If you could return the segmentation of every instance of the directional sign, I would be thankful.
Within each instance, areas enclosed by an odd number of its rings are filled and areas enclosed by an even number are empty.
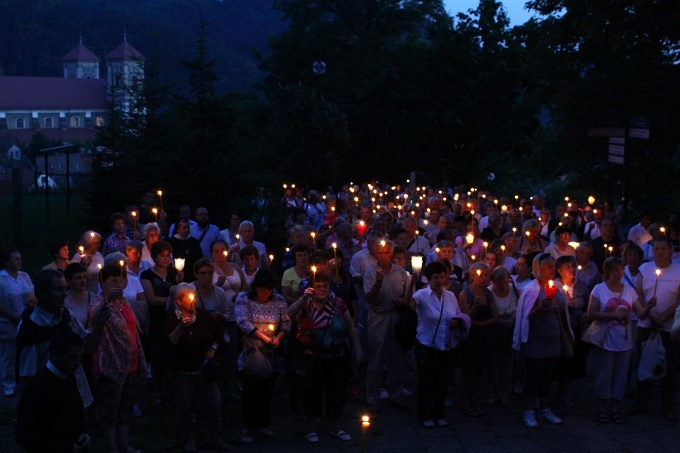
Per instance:
[[[609,162],[613,163],[622,164],[624,163],[624,158],[623,156],[615,155],[610,153],[609,156]]]
[[[609,144],[609,153],[611,157],[611,155],[624,156],[624,147],[623,145]]]

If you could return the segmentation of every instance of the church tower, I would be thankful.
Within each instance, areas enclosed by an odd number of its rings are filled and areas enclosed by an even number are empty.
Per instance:
[[[144,56],[127,42],[126,35],[123,43],[106,56],[107,68],[107,81],[114,97],[114,101],[125,110],[129,109],[132,101],[141,94],[144,78]]]
[[[99,79],[99,58],[82,44],[82,37],[79,44],[73,49],[62,59],[63,63],[64,78],[81,78]]]

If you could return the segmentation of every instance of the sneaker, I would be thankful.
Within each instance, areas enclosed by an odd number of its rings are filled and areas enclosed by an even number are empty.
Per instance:
[[[413,396],[413,392],[408,389],[405,386],[402,390],[402,396],[408,397]]]
[[[241,433],[241,442],[244,444],[252,444],[253,442],[253,436],[251,432],[247,430],[243,430]]]
[[[560,398],[560,403],[563,407],[567,407],[570,408],[575,406],[575,404],[565,395],[561,397]]]
[[[439,427],[448,427],[449,424],[446,419],[440,418],[436,420],[438,421],[436,422]]]
[[[383,400],[388,400],[389,398],[389,394],[386,388],[381,388],[380,393],[380,399]]]
[[[548,423],[556,424],[560,424],[562,423],[562,419],[561,419],[554,414],[549,408],[545,408],[545,409],[540,410],[538,414],[540,419],[543,420],[550,422]]]
[[[530,411],[525,411],[523,417],[524,424],[528,427],[537,427],[538,425],[535,415],[534,411],[532,410],[528,410]]]
[[[432,420],[426,420],[422,421],[423,428],[424,427],[428,429],[432,429],[434,426],[434,421]]]

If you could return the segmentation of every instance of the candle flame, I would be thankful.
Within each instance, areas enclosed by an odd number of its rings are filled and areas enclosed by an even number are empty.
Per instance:
[[[158,190],[157,193],[159,197],[163,195],[163,191],[162,190]]]
[[[228,256],[228,252],[229,251],[225,250],[223,252],[224,257],[227,257]]]
[[[548,286],[551,288],[554,287],[554,283],[553,280],[549,280],[548,282]]]
[[[505,245],[501,245],[501,247],[500,247],[502,251],[505,251],[506,247]]]
[[[84,245],[83,247],[82,245],[78,247],[79,250],[81,254],[84,254]]]
[[[97,264],[97,267],[100,271],[102,268],[102,264]]]
[[[655,273],[657,277],[657,278],[661,275],[661,271],[660,269],[656,269],[655,272]]]
[[[192,293],[190,293],[189,296],[190,301],[193,302],[195,298],[194,294]]]
[[[471,260],[474,261],[475,261],[475,255],[471,255]]]
[[[380,242],[380,246],[383,247],[385,247],[386,243],[386,241],[385,240],[381,240]]]
[[[125,264],[124,260],[120,260],[119,263],[119,264],[122,268]]]
[[[155,215],[156,214],[158,213],[158,209],[154,207],[153,209],[152,207],[152,211]]]
[[[137,216],[137,212],[136,211],[132,211],[131,214],[134,218],[135,217]]]
[[[337,248],[337,243],[333,242],[332,244],[332,248],[335,249]]]
[[[484,241],[483,244],[483,245],[485,248],[488,247],[489,243],[488,245],[488,242]]]
[[[481,274],[481,270],[479,269],[478,268],[476,272],[479,277]]]
[[[369,416],[367,415],[363,415],[361,418],[362,422],[369,422],[370,420]]]
[[[275,325],[273,324],[269,324],[268,327],[270,331],[274,331],[275,329]]]
[[[95,233],[93,232],[91,232],[90,235],[91,238],[94,238],[95,237]]]
[[[272,261],[274,260],[274,255],[272,254],[269,255],[269,260]]]
[[[566,285],[563,285],[563,290],[566,294],[568,290],[568,285],[564,284]]]

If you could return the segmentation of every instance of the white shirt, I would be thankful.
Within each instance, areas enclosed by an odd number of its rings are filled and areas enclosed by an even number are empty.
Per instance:
[[[449,327],[449,323],[455,316],[461,312],[459,306],[456,296],[451,292],[443,289],[440,298],[428,285],[427,287],[417,291],[412,295],[416,303],[416,312],[418,316],[418,321],[416,333],[416,339],[422,344],[440,350],[447,350],[451,347],[446,340]]]
[[[642,279],[642,289],[645,302],[649,301],[656,292],[657,305],[650,310],[656,314],[660,314],[676,303],[680,294],[680,265],[672,262],[670,265],[664,268],[658,268],[654,262],[643,263],[639,268],[639,272],[638,279]],[[651,322],[649,317],[639,320],[638,325],[640,327],[651,328]],[[673,324],[673,318],[669,318],[664,325],[663,330],[669,333]],[[657,267],[662,273],[657,277],[655,272]]]

